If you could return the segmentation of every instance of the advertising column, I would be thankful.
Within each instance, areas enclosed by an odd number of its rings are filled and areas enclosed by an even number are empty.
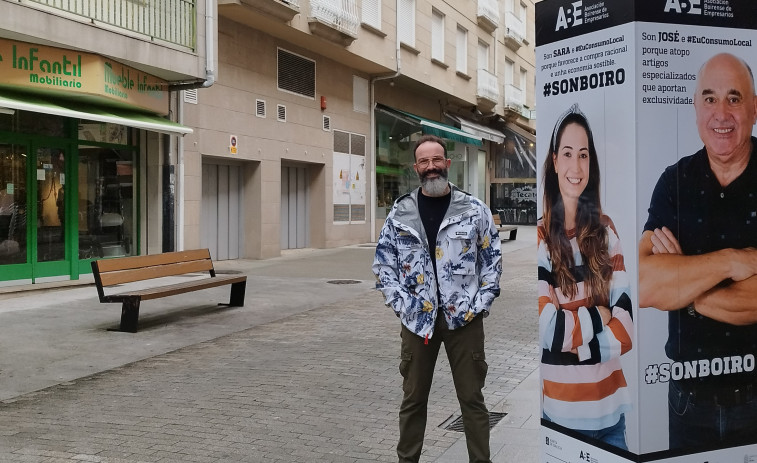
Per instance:
[[[757,143],[754,133],[757,110],[752,69],[757,63],[757,2],[745,0],[648,0],[642,1],[546,0],[536,4],[538,116],[537,128],[539,200],[539,337],[542,350],[542,462],[615,462],[636,461],[678,463],[757,462],[757,398],[755,394],[755,356],[757,345]]]

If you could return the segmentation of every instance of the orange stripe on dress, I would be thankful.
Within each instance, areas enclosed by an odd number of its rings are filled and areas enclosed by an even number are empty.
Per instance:
[[[561,383],[548,380],[543,380],[543,394],[555,400],[566,402],[576,402],[597,401],[610,396],[616,392],[618,388],[627,386],[622,370],[615,370],[611,375],[597,383]]]

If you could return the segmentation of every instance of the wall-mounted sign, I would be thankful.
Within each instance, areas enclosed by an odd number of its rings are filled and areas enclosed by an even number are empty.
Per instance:
[[[4,86],[57,93],[63,96],[77,94],[83,94],[98,97],[107,102],[115,102],[148,110],[163,115],[168,114],[168,85],[166,81],[138,70],[98,55],[4,39],[0,39],[0,85]]]
[[[230,136],[230,141],[229,148],[230,154],[237,154],[237,138],[234,134]]]

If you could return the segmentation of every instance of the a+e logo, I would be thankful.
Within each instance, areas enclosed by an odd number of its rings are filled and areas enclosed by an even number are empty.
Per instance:
[[[558,31],[562,29],[566,29],[569,27],[579,25],[583,23],[582,1],[571,2],[572,8],[563,9],[562,5],[559,9],[558,14],[555,31]]]
[[[667,0],[664,8],[664,12],[670,12],[694,14],[701,15],[702,13],[702,6],[701,4],[702,0]]]

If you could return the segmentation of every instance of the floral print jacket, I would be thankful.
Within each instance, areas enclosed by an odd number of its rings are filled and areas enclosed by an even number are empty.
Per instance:
[[[377,279],[376,288],[382,292],[387,306],[391,306],[405,327],[425,339],[432,337],[437,314],[443,314],[450,329],[462,327],[479,314],[487,316],[492,302],[499,294],[499,282],[502,271],[500,241],[499,235],[488,207],[478,199],[451,184],[452,194],[449,207],[438,232],[435,255],[438,278],[434,273],[425,232],[418,211],[418,189],[399,198],[395,203],[387,218],[379,237],[372,269]],[[442,300],[437,300],[437,283]]]

